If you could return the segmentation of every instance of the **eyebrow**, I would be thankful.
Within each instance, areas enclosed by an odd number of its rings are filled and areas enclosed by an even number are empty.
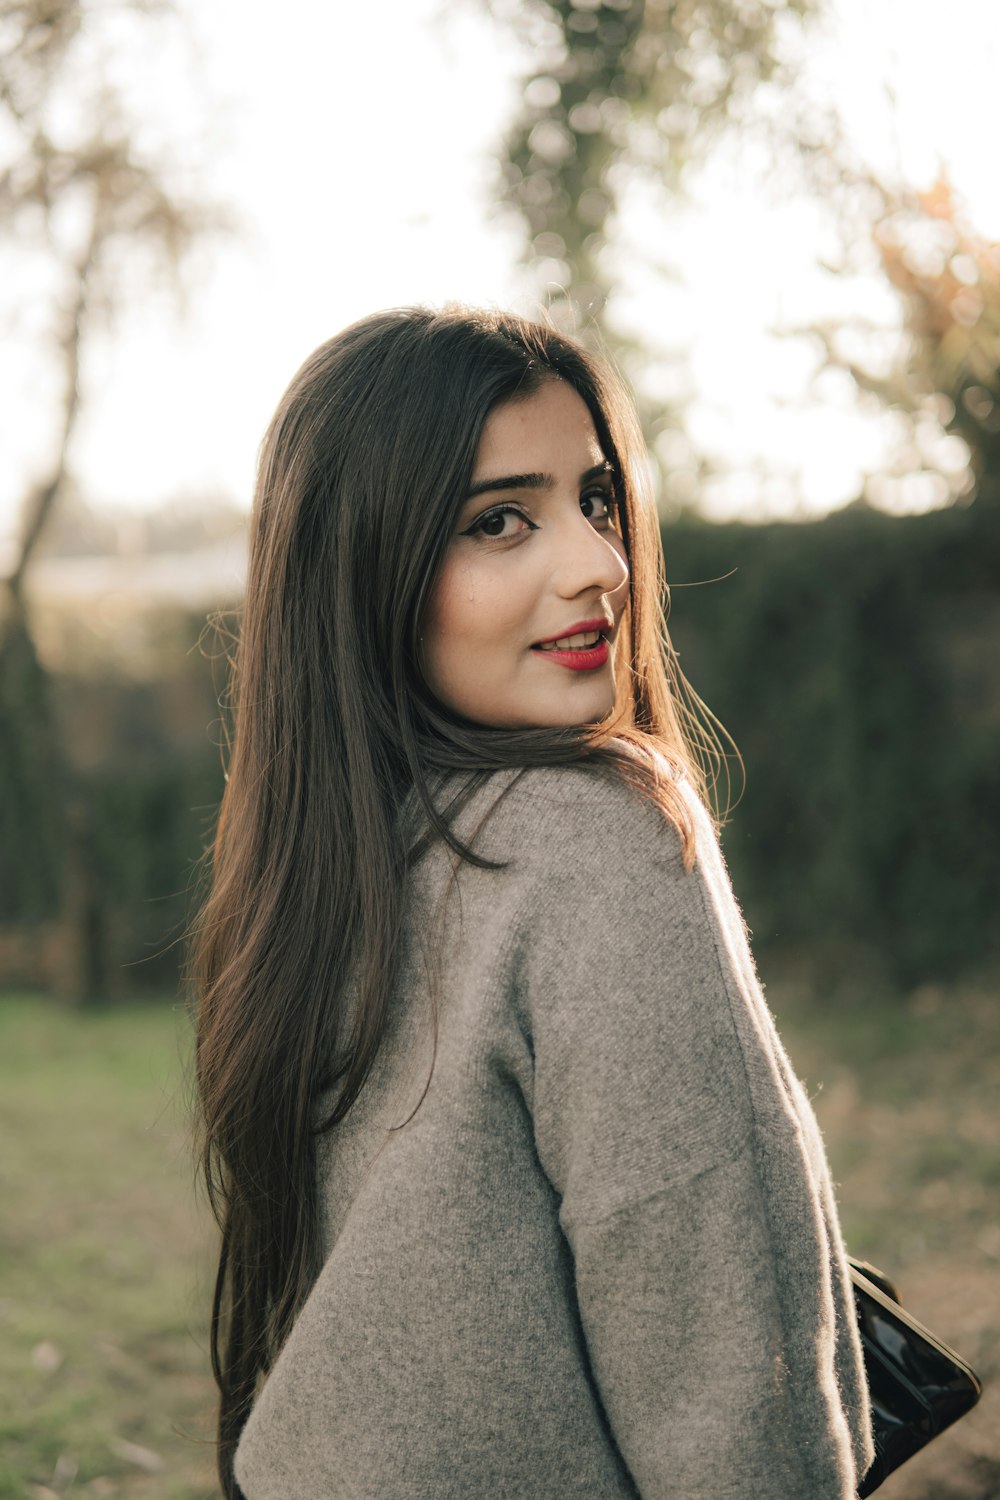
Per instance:
[[[466,502],[482,494],[519,489],[539,490],[550,488],[555,484],[552,476],[544,473],[522,473],[483,479],[472,484],[466,496]],[[614,469],[609,459],[602,462],[584,472],[580,477],[581,483],[606,475],[613,475]]]

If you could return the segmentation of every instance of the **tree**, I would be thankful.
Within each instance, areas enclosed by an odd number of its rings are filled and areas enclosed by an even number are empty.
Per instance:
[[[626,238],[632,210],[638,202],[668,225],[684,199],[691,174],[726,137],[758,142],[770,167],[768,180],[790,194],[805,187],[829,202],[835,195],[845,223],[856,215],[859,176],[835,112],[807,96],[799,74],[810,28],[825,12],[825,0],[483,0],[496,20],[518,32],[532,59],[516,115],[500,147],[496,195],[498,205],[516,212],[524,227],[525,261],[533,271],[539,298],[559,324],[609,351],[630,376],[653,458],[664,471],[694,467],[704,479],[711,465],[682,439],[690,379],[687,350],[662,343],[656,333],[627,334],[616,312],[615,290],[631,267],[644,263],[658,276],[678,277],[656,244],[640,245]]]
[[[51,510],[69,474],[69,455],[80,409],[82,352],[88,330],[101,320],[106,324],[131,300],[164,276],[177,285],[191,250],[206,232],[222,227],[221,214],[177,190],[166,163],[152,158],[138,147],[136,125],[119,90],[107,76],[87,76],[75,54],[84,33],[117,14],[160,21],[171,11],[167,0],[110,0],[89,4],[79,0],[8,0],[3,16],[4,51],[0,60],[0,122],[13,144],[0,176],[0,226],[50,264],[50,338],[63,375],[60,409],[50,465],[27,494],[17,559],[5,582],[8,591],[20,597],[27,568]]]
[[[1000,246],[987,240],[968,223],[946,176],[921,193],[882,186],[880,209],[869,232],[882,270],[901,300],[901,328],[891,353],[878,361],[866,356],[865,345],[851,335],[871,333],[865,325],[821,326],[813,330],[823,342],[826,364],[846,370],[862,392],[871,393],[908,423],[910,440],[901,446],[895,473],[882,477],[882,483],[922,486],[938,504],[960,499],[995,505],[1000,497]]]
[[[5,0],[0,25],[0,223],[18,254],[31,255],[43,286],[42,333],[58,373],[58,393],[50,452],[24,496],[14,562],[0,586],[0,839],[8,855],[0,882],[0,920],[29,921],[60,913],[69,934],[66,989],[81,999],[102,987],[99,888],[89,869],[87,812],[58,739],[45,673],[34,646],[24,581],[42,533],[72,478],[72,449],[85,391],[84,364],[88,340],[137,298],[162,285],[179,288],[193,248],[223,225],[223,217],[183,184],[178,168],[143,142],[141,125],[120,81],[122,53],[148,28],[177,24],[169,0]]]
[[[495,19],[515,28],[537,60],[523,90],[520,107],[502,145],[498,196],[521,215],[525,226],[528,260],[563,283],[549,300],[554,312],[585,332],[591,322],[607,333],[603,320],[610,290],[602,254],[615,232],[615,217],[626,182],[644,181],[663,196],[665,210],[680,191],[686,167],[703,157],[724,126],[757,124],[773,130],[773,118],[757,107],[761,83],[787,93],[795,79],[790,39],[823,0],[791,0],[779,6],[768,0],[485,0]],[[799,121],[804,143],[811,133]]]

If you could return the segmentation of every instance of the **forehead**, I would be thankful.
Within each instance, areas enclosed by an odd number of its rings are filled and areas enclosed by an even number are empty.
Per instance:
[[[502,471],[551,472],[567,463],[578,472],[599,464],[605,457],[588,407],[576,390],[562,379],[550,378],[531,394],[503,401],[488,415],[477,452],[474,479]]]

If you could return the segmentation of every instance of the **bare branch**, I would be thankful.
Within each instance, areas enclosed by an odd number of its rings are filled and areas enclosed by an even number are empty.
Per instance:
[[[206,236],[228,228],[224,215],[177,186],[171,165],[137,149],[135,126],[120,95],[107,79],[81,78],[76,70],[74,48],[83,26],[83,0],[7,0],[0,18],[0,116],[7,114],[15,146],[0,170],[0,225],[18,245],[33,242],[48,255],[57,289],[52,309],[67,308],[54,319],[53,352],[62,369],[62,393],[50,469],[25,498],[18,560],[8,582],[19,597],[26,570],[68,475],[69,456],[81,405],[81,366],[88,330],[95,320],[111,321],[143,288],[163,282],[180,292],[188,254]],[[171,0],[102,0],[98,13],[169,14]],[[56,127],[52,100],[76,96],[77,132]]]
[[[95,218],[87,247],[75,269],[75,298],[65,320],[60,346],[64,372],[64,385],[61,428],[56,447],[56,456],[50,475],[35,487],[28,497],[24,510],[18,560],[7,580],[11,591],[17,597],[21,597],[26,570],[67,477],[69,448],[76,425],[80,406],[80,361],[86,309],[95,260],[100,248],[99,232]]]

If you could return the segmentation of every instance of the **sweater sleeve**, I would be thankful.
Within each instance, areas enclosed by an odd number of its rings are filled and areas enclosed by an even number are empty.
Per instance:
[[[848,1500],[868,1455],[863,1380],[853,1379],[861,1358],[843,1301],[842,1255],[821,1145],[808,1104],[789,1070],[756,981],[742,924],[707,816],[698,814],[698,861],[685,871],[676,832],[627,788],[600,788],[585,819],[575,807],[546,867],[538,867],[530,898],[532,943],[525,960],[534,1066],[533,1120],[538,1157],[560,1200],[560,1221],[573,1256],[580,1319],[595,1382],[617,1443],[642,1497],[693,1500]],[[853,1378],[842,1389],[845,1346]]]

